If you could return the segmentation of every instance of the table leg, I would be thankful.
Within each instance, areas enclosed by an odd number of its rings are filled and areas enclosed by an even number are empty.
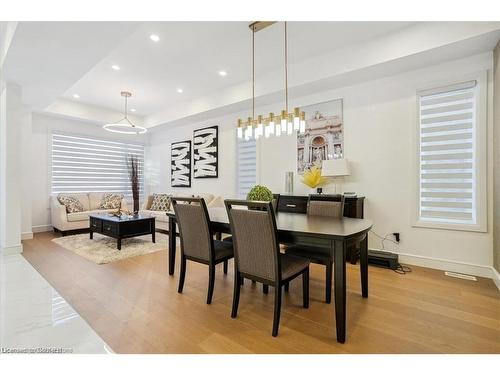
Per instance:
[[[368,234],[361,242],[360,251],[360,265],[361,279],[362,297],[367,299],[368,295]]]
[[[93,239],[93,232],[91,229],[89,233],[90,233],[90,239]]]
[[[117,240],[117,249],[120,250],[121,250],[121,240],[120,236]]]
[[[176,224],[175,219],[169,217],[169,233],[168,256],[168,269],[169,275],[173,275],[174,273],[175,266],[176,240]]]
[[[337,341],[340,343],[344,343],[346,334],[346,260],[346,241],[342,240],[339,240],[332,242],[334,254],[334,285],[336,329]]]
[[[153,220],[155,219],[151,220],[152,238],[152,242],[155,243],[155,220]]]

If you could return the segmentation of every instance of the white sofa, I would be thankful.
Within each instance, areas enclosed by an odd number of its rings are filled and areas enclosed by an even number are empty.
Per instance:
[[[151,204],[152,204],[153,196],[149,195],[143,204],[140,214],[146,215],[150,215],[155,217],[155,228],[161,232],[165,232],[168,231],[168,218],[165,211],[154,211],[150,210]],[[201,193],[199,194],[192,194],[186,195],[178,194],[177,197],[187,197],[192,196],[204,198],[207,205],[207,207],[224,207],[224,202],[222,197],[218,196],[208,193]],[[174,194],[171,195],[175,196]]]
[[[54,230],[60,231],[64,236],[66,232],[71,231],[85,229],[89,228],[89,214],[112,212],[116,212],[118,209],[111,209],[105,210],[98,208],[105,192],[91,192],[89,193],[72,193],[60,194],[63,195],[72,196],[78,199],[84,207],[84,211],[73,213],[66,213],[66,207],[59,202],[56,195],[51,196],[51,217]],[[124,198],[121,202],[121,209],[127,209],[127,204]]]

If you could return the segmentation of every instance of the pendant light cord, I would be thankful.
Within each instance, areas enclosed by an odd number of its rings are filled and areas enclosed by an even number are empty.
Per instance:
[[[252,121],[254,120],[255,116],[255,26],[253,26],[252,29]]]
[[[287,39],[287,21],[285,21],[284,24],[284,51],[285,71],[285,96],[287,115],[289,110],[288,99],[288,59],[287,54],[288,56]]]

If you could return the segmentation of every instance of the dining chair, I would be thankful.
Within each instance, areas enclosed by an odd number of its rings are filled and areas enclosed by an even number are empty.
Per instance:
[[[237,200],[225,200],[225,204],[232,234],[235,253],[234,290],[231,317],[236,319],[240,296],[241,278],[245,278],[262,283],[268,287],[273,286],[275,291],[272,337],[278,335],[281,308],[282,288],[285,284],[299,276],[302,276],[303,296],[303,308],[309,308],[309,260],[291,255],[281,253],[278,239],[276,221],[272,202],[261,202]]]
[[[206,204],[204,198],[172,198],[173,207],[179,228],[181,247],[181,266],[178,289],[178,293],[182,293],[184,285],[186,272],[186,260],[209,265],[209,278],[207,298],[207,304],[211,304],[215,282],[215,266],[220,263],[224,263],[223,267],[225,275],[227,274],[228,260],[234,257],[233,245],[231,242],[214,240],[209,224],[209,217]]]
[[[331,303],[333,271],[333,254],[331,250],[307,245],[293,245],[291,246],[285,246],[285,253],[306,258],[312,263],[323,265],[326,267],[325,284],[325,303]],[[308,200],[307,209],[307,215],[314,216],[321,216],[339,219],[343,217],[344,207],[344,196],[339,194],[318,197],[310,195]],[[289,284],[285,284],[285,291],[289,291]]]

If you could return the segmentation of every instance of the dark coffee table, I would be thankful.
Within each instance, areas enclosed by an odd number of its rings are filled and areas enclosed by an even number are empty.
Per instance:
[[[93,233],[95,232],[117,239],[117,249],[121,251],[121,241],[122,239],[152,234],[152,242],[155,243],[155,217],[149,216],[135,215],[129,218],[123,218],[114,216],[110,216],[106,214],[96,214],[94,215],[89,215],[90,227],[90,239],[93,239]]]

